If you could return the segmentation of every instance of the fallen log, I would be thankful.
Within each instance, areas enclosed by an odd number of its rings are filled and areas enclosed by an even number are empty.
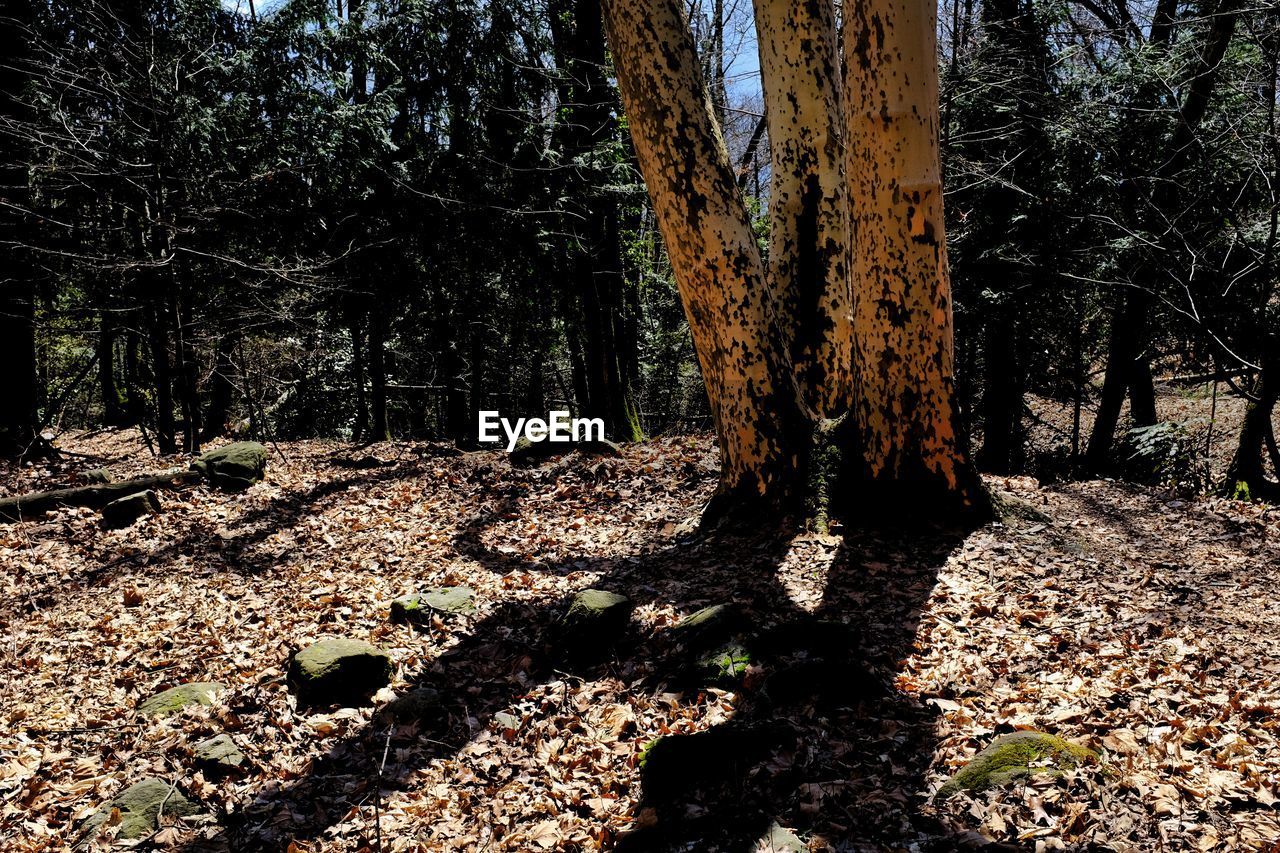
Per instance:
[[[111,483],[97,484],[40,492],[0,499],[0,522],[13,522],[31,518],[58,508],[74,506],[100,508],[117,499],[150,489],[170,487],[198,483],[204,479],[200,472],[193,470],[176,470],[170,472]]]

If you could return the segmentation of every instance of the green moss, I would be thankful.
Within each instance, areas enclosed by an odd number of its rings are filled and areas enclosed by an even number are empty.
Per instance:
[[[961,791],[974,792],[1008,784],[1040,772],[1059,774],[1064,770],[1097,761],[1097,755],[1089,749],[1049,734],[1035,731],[1021,731],[999,736],[937,791],[936,797],[945,798]]]
[[[750,651],[744,645],[734,642],[720,647],[710,654],[703,657],[698,661],[699,672],[704,680],[712,684],[728,685],[735,684],[739,681],[753,661]]]
[[[1247,501],[1252,501],[1251,490],[1248,482],[1241,480],[1237,480],[1231,492],[1231,496],[1232,500]]]
[[[652,740],[645,744],[640,753],[638,764],[640,769],[644,769],[654,749],[665,737],[660,737]]]

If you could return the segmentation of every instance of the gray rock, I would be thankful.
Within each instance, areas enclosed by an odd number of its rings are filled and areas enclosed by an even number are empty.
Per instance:
[[[243,441],[233,443],[205,452],[190,467],[201,474],[213,485],[228,491],[240,491],[262,480],[267,462],[267,450],[261,443]]]
[[[606,651],[626,633],[633,607],[631,600],[623,595],[603,590],[590,589],[579,592],[575,595],[562,621],[565,652],[572,657],[596,657]]]
[[[187,817],[199,814],[200,808],[169,783],[157,778],[146,778],[126,789],[91,815],[82,826],[83,834],[92,835],[106,823],[116,808],[120,813],[120,823],[117,838],[131,840],[142,838],[158,830],[161,817]]]
[[[734,604],[716,604],[701,609],[681,619],[671,630],[676,640],[691,649],[710,648],[727,640],[743,627],[745,621],[739,609]]]
[[[359,704],[375,691],[389,683],[393,670],[392,660],[386,652],[366,642],[341,637],[322,640],[297,653],[291,662],[289,672],[289,682],[294,688],[300,701],[306,704]]]
[[[106,528],[115,529],[129,526],[145,515],[157,513],[161,510],[158,497],[154,491],[147,490],[122,497],[108,503],[101,510],[102,523]]]
[[[458,615],[469,615],[475,613],[474,590],[468,587],[441,587],[397,598],[391,602],[391,617],[393,622],[421,624],[427,622],[433,612],[437,612]]]
[[[198,705],[207,706],[213,704],[216,694],[228,688],[225,684],[218,682],[195,682],[178,685],[163,691],[149,698],[139,706],[139,712],[147,716],[159,718],[175,713],[190,705]]]
[[[196,766],[208,776],[240,775],[248,769],[248,759],[228,734],[220,734],[199,742],[193,749],[193,758]]]
[[[104,468],[98,468],[83,472],[79,478],[84,482],[90,484],[108,484],[113,482],[113,478],[109,472]]]

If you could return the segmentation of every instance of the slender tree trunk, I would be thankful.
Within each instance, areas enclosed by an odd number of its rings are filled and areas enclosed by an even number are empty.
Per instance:
[[[206,441],[227,434],[231,410],[236,394],[235,380],[236,368],[233,358],[237,339],[237,335],[231,332],[225,332],[219,337],[214,356],[214,367],[209,379],[209,403],[203,422],[202,438]]]
[[[103,406],[103,423],[110,427],[121,427],[127,425],[129,421],[126,403],[120,392],[116,374],[117,370],[115,353],[118,329],[114,315],[109,311],[105,310],[100,312],[100,326],[98,342],[98,357],[99,385]]]
[[[375,310],[370,313],[368,366],[371,384],[371,431],[370,436],[373,441],[390,441],[387,411],[387,396],[385,362],[385,319],[380,311]]]
[[[856,371],[855,414],[868,478],[884,488],[870,488],[866,496],[874,501],[881,491],[918,506],[934,503],[949,511],[985,510],[987,499],[966,452],[955,393],[952,306],[945,240],[940,159],[935,4],[903,0],[876,0],[846,8],[845,47],[849,141],[848,169],[853,215]]]
[[[1277,401],[1280,397],[1280,335],[1272,333],[1265,339],[1261,372],[1252,394],[1256,399],[1249,402],[1240,432],[1237,447],[1227,473],[1225,490],[1229,495],[1245,492],[1239,484],[1247,486],[1247,495],[1275,500],[1280,497],[1280,483],[1267,478],[1263,456],[1264,448],[1273,435],[1272,418]],[[1280,479],[1280,469],[1275,473]]]
[[[1021,426],[1023,401],[1018,360],[1016,328],[1010,305],[1003,298],[989,308],[990,314],[986,319],[983,346],[983,392],[982,396],[983,442],[977,461],[983,470],[1001,474],[1011,474],[1018,469],[1018,457],[1022,444]]]
[[[361,329],[359,319],[353,316],[350,321],[349,328],[352,350],[352,378],[355,391],[356,410],[352,437],[353,441],[360,441],[369,430],[369,408],[365,390],[365,381],[364,336]]]

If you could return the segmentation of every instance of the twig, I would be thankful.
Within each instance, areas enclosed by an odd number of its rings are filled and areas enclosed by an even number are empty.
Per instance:
[[[392,728],[388,727],[384,744],[384,749],[381,761],[378,767],[376,776],[374,797],[375,809],[375,833],[376,849],[379,853],[383,851],[380,824],[380,809],[382,776],[388,756],[392,732]]]

